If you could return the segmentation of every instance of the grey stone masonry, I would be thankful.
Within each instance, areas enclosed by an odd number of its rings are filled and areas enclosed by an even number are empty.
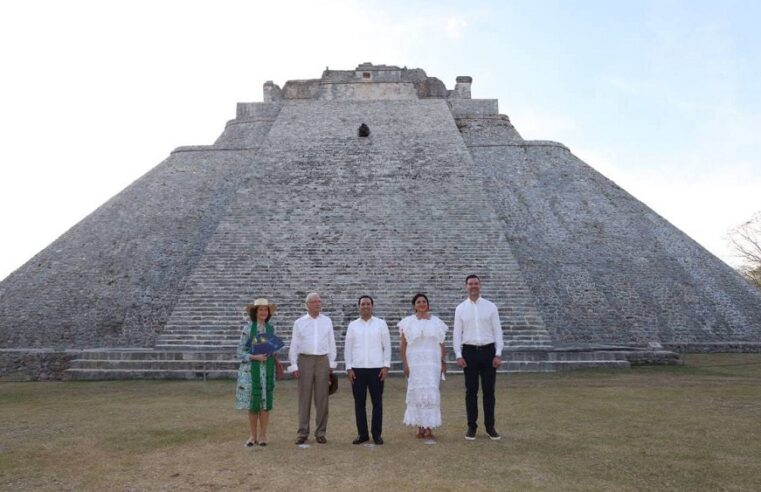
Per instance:
[[[698,342],[715,343],[714,350],[722,350],[722,342],[758,342],[761,337],[761,294],[729,267],[633,197],[574,156],[560,144],[525,145],[507,140],[503,146],[482,146],[477,143],[469,148],[501,215],[508,240],[554,340],[560,343],[615,343],[645,346],[650,342],[673,343]]]
[[[251,160],[250,152],[204,151],[191,153],[176,153],[103,205],[0,283],[0,347],[57,348],[61,349],[106,346],[152,346],[167,320],[187,277],[199,260],[228,203],[232,198]]]
[[[320,78],[263,84],[263,102],[241,103],[214,145],[179,147],[162,163],[114,197],[0,283],[0,377],[94,379],[235,377],[235,350],[245,318],[243,307],[257,297],[266,297],[280,305],[274,326],[288,342],[293,321],[304,313],[305,294],[315,290],[323,296],[325,313],[333,318],[340,360],[345,328],[357,315],[356,298],[367,293],[376,299],[376,312],[392,327],[394,371],[399,371],[397,320],[411,312],[410,299],[417,291],[428,294],[435,314],[451,327],[455,307],[464,297],[464,277],[472,272],[481,275],[484,296],[497,304],[503,321],[505,371],[551,371],[585,367],[625,367],[645,363],[680,363],[675,353],[651,348],[748,351],[761,348],[761,295],[736,273],[673,226],[555,142],[524,140],[494,99],[472,99],[472,77],[458,76],[453,91],[421,69],[364,63],[351,70],[325,70]],[[360,136],[359,126],[369,127],[369,136]]]
[[[237,376],[239,362],[227,352],[211,351],[112,350],[108,351],[82,351],[79,358],[73,361],[63,378],[77,380],[100,379],[231,379]],[[510,357],[497,372],[504,373],[533,372],[551,372],[591,368],[624,369],[641,363],[677,365],[681,363],[676,353],[663,351],[601,350],[585,351],[551,350],[510,351]],[[390,372],[394,375],[402,375],[401,361],[392,358]],[[462,372],[451,359],[448,363],[448,373]],[[343,361],[339,361],[337,371],[344,371]],[[283,361],[286,368],[289,362]]]
[[[265,296],[279,303],[280,332],[288,333],[294,320],[303,313],[306,293],[319,291],[337,328],[342,329],[357,316],[356,297],[369,292],[376,300],[376,311],[393,325],[410,311],[410,298],[417,292],[427,292],[435,312],[451,326],[454,308],[464,296],[464,277],[474,271],[480,272],[488,293],[500,306],[509,344],[542,345],[550,341],[489,202],[445,101],[421,99],[412,101],[290,101],[285,103],[254,161],[248,185],[238,190],[236,199],[217,228],[177,304],[156,347],[166,349],[233,347],[237,342],[243,306],[255,297]],[[357,137],[356,129],[365,122],[373,133],[366,139]]]

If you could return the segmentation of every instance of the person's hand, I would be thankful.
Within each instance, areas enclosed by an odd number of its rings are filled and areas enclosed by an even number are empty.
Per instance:
[[[500,357],[496,356],[493,359],[492,364],[494,368],[499,368],[502,364],[503,362]]]
[[[388,376],[389,369],[386,367],[382,367],[379,374],[379,378],[381,381],[385,381],[385,380]]]
[[[300,371],[298,370],[295,371],[294,370],[292,374],[294,378],[298,379],[300,376]]]
[[[353,369],[349,369],[347,372],[348,378],[351,384],[353,384],[356,378],[356,376]]]
[[[403,373],[405,377],[409,378],[409,367],[405,364],[403,367]]]
[[[267,359],[267,355],[265,354],[259,354],[255,355],[250,355],[250,360],[254,361],[265,362]]]
[[[459,367],[464,369],[465,368],[467,367],[467,364],[464,358],[460,357],[456,359],[456,363]]]

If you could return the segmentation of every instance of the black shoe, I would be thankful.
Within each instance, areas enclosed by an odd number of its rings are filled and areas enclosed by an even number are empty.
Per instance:
[[[327,443],[327,440],[325,436],[317,436],[316,438],[316,442],[319,444],[323,444]]]
[[[491,440],[501,440],[501,435],[493,428],[491,428],[486,430],[486,432]]]
[[[469,427],[466,432],[465,437],[466,440],[472,441],[476,440],[476,428],[470,427]]]
[[[300,445],[304,444],[307,440],[308,439],[307,436],[298,436],[295,442],[296,445]]]
[[[356,445],[364,443],[369,441],[369,437],[356,437],[352,442],[352,444]]]
[[[382,437],[378,436],[380,437],[374,437],[373,440],[374,444],[377,445],[382,445],[384,442],[382,438]]]

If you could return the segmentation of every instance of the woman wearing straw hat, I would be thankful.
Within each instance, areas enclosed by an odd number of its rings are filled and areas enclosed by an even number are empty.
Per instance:
[[[240,410],[248,410],[250,429],[250,435],[245,445],[248,449],[257,445],[266,446],[268,441],[267,432],[269,413],[273,406],[276,367],[274,355],[259,354],[255,355],[250,354],[251,342],[259,333],[274,334],[274,329],[269,320],[276,310],[276,305],[263,298],[259,298],[245,308],[252,322],[243,327],[237,353],[241,361],[238,376],[236,390],[236,408]]]

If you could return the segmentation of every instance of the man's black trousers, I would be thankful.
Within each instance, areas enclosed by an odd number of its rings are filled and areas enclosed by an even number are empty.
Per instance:
[[[372,411],[371,434],[374,439],[380,438],[382,434],[382,424],[383,410],[382,397],[384,382],[379,379],[381,368],[352,368],[356,377],[353,384],[352,388],[355,404],[355,415],[358,433],[358,437],[363,438],[369,438],[366,411],[366,402],[367,392],[369,391],[373,408]]]
[[[486,429],[493,429],[495,425],[495,392],[496,370],[493,366],[493,360],[495,356],[495,344],[489,344],[484,346],[462,345],[462,355],[467,365],[464,369],[466,392],[466,407],[468,428],[477,429],[478,411],[478,403],[477,399],[480,381],[483,394],[484,422]]]

